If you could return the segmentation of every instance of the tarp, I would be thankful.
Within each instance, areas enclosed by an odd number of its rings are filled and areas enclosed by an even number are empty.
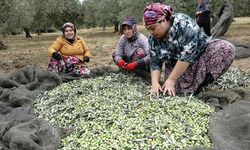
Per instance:
[[[80,77],[73,77],[66,74],[60,74],[60,75],[44,70],[39,69],[33,65],[29,65],[27,66],[13,71],[5,75],[0,77],[0,150],[54,150],[58,149],[60,142],[60,134],[63,135],[63,129],[51,126],[48,122],[43,119],[36,118],[34,112],[33,105],[37,95],[44,92],[52,89],[58,86],[64,82],[79,79]],[[91,74],[82,77],[80,78],[91,78],[103,75],[103,74],[115,71],[112,67],[108,66],[104,66],[91,69]]]
[[[57,75],[53,73],[46,71],[38,69],[34,66],[31,65],[20,69],[17,69],[10,73],[0,77],[0,150],[55,150],[59,147],[60,137],[59,131],[45,120],[36,118],[32,106],[37,95],[42,92],[52,89],[62,83],[62,79]]]
[[[76,79],[66,75],[62,76],[43,70],[41,70],[33,66],[27,66],[21,69],[17,69],[10,73],[0,77],[0,149],[7,150],[54,150],[58,149],[60,141],[60,131],[55,127],[51,126],[48,122],[43,119],[36,118],[32,106],[37,95],[38,94],[45,91],[50,90],[59,85],[64,81]],[[246,150],[250,149],[250,94],[249,90],[240,88],[230,89],[223,91],[211,91],[200,93],[197,97],[216,108],[216,111],[211,116],[209,124],[209,134],[213,143],[213,150]],[[91,69],[92,73],[87,77],[94,77],[102,75],[113,70],[109,67],[100,67],[102,68]],[[186,148],[190,150],[205,150],[205,148],[201,146]]]
[[[216,112],[212,114],[209,123],[209,134],[212,140],[213,144],[213,150],[250,150],[250,91],[246,89],[242,88],[236,88],[234,89],[230,89],[223,91],[212,91],[201,93],[199,97],[216,108]]]

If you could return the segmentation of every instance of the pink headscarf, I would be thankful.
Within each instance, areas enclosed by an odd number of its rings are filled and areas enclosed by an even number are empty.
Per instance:
[[[167,16],[171,16],[174,12],[172,7],[164,4],[158,3],[154,3],[147,5],[144,11],[144,19],[145,25],[150,25],[155,23],[163,19]]]

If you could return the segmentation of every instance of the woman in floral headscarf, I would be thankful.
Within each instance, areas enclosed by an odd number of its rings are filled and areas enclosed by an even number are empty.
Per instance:
[[[85,42],[81,37],[77,36],[76,35],[76,30],[75,26],[71,23],[70,22],[66,22],[62,27],[62,31],[63,35],[57,38],[55,42],[49,47],[48,52],[51,57],[48,67],[48,70],[57,73],[65,73],[74,76],[81,76],[85,74],[89,74],[89,71],[84,64],[85,63],[90,61],[90,52]]]
[[[150,80],[149,64],[150,60],[148,44],[148,39],[142,34],[138,32],[137,26],[137,22],[134,16],[127,16],[121,21],[120,25],[120,29],[123,34],[120,38],[118,43],[118,47],[113,53],[113,58],[117,66],[121,69],[129,72],[133,72],[137,74],[147,80]]]
[[[197,94],[202,88],[215,80],[223,74],[230,66],[235,56],[235,47],[227,41],[219,39],[213,39],[205,34],[199,27],[192,18],[184,14],[178,13],[173,13],[173,9],[168,5],[157,3],[153,3],[145,7],[144,14],[144,20],[146,28],[150,31],[149,44],[151,63],[151,71],[152,91],[153,95],[159,96],[162,91],[163,94],[167,93],[174,96],[177,94]],[[165,64],[165,80],[163,85],[160,85],[159,80],[163,64]]]

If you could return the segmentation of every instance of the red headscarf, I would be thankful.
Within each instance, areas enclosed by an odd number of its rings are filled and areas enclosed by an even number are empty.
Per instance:
[[[144,19],[145,25],[150,25],[155,23],[163,19],[167,16],[171,16],[174,12],[172,7],[164,4],[158,3],[153,3],[147,6],[146,7],[144,11]]]

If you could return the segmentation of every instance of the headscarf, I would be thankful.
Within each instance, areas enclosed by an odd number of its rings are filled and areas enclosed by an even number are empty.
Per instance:
[[[124,25],[128,25],[128,26],[132,27],[133,32],[137,32],[136,29],[137,19],[136,21],[135,17],[131,16],[128,16],[124,17],[120,24],[120,28],[122,32]]]
[[[146,7],[144,11],[144,21],[145,25],[151,25],[160,21],[164,19],[165,18],[170,18],[170,17],[174,12],[173,8],[171,6],[159,3],[152,3],[147,6]]]
[[[72,28],[72,29],[76,34],[76,29],[73,23],[69,22],[65,22],[67,23],[64,23],[61,29],[64,34],[66,28],[68,27]]]
[[[137,22],[138,21],[134,18],[136,17],[131,16],[128,16],[124,17],[120,24],[120,28],[122,32],[123,31],[124,25],[128,25],[128,26],[132,27],[133,32],[133,36],[131,38],[127,38],[128,41],[131,42],[135,41],[137,39],[139,32],[138,34],[136,26]]]
[[[63,35],[66,39],[68,41],[71,43],[73,43],[75,41],[76,33],[76,29],[73,23],[69,22],[65,22],[67,23],[64,23],[61,29],[63,33]],[[67,27],[70,27],[74,32],[74,37],[71,39],[67,39],[64,34],[65,31]]]

